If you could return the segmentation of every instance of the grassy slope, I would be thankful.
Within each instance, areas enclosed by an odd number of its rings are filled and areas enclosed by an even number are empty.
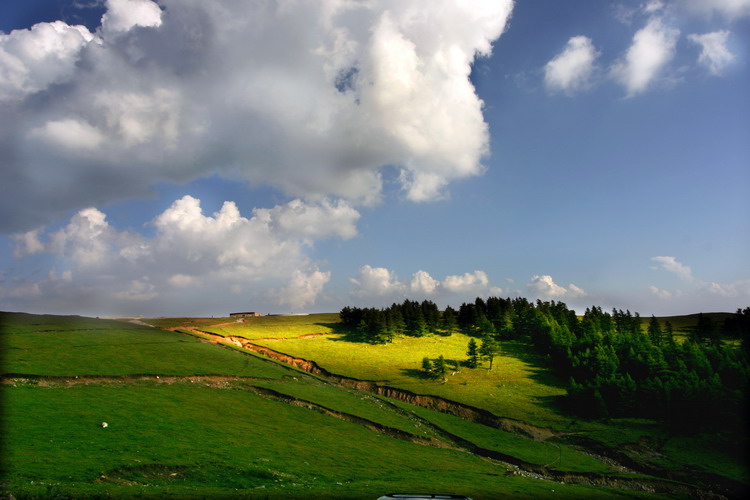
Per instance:
[[[325,333],[334,333],[339,326],[339,317],[337,313],[325,313],[300,316],[267,316],[243,318],[241,322],[236,322],[219,326],[209,326],[204,330],[226,336],[235,335],[250,338],[293,338],[305,335]]]
[[[562,430],[582,432],[615,448],[647,439],[652,442],[663,442],[664,432],[653,420],[619,419],[607,423],[574,419],[558,411],[554,402],[556,397],[565,394],[564,384],[546,369],[542,361],[527,345],[512,341],[501,342],[502,354],[495,360],[492,372],[486,366],[476,369],[462,368],[460,372],[447,377],[446,383],[424,377],[421,371],[421,361],[425,355],[435,360],[441,353],[449,360],[465,360],[468,337],[457,333],[449,337],[431,336],[421,338],[399,337],[390,345],[374,345],[348,340],[346,335],[338,334],[302,339],[290,334],[285,341],[260,341],[256,343],[291,355],[315,361],[331,372],[356,378],[374,380],[421,394],[436,395],[486,409],[496,414]],[[712,440],[678,439],[673,444],[669,439],[661,452],[663,456],[652,458],[655,463],[672,467],[699,467],[746,482],[750,480],[745,464],[730,460],[713,446]],[[676,329],[686,330],[697,322],[698,315],[668,318]],[[264,338],[250,323],[236,329],[233,334],[249,338]],[[296,317],[295,331],[306,331],[310,318]],[[715,322],[724,317],[726,313],[710,314]]]
[[[12,373],[59,376],[152,374],[173,375],[203,375],[220,374],[238,376],[258,376],[278,378],[290,372],[257,356],[236,354],[227,349],[218,349],[197,339],[177,333],[117,321],[70,317],[58,320],[56,316],[37,316],[37,320],[25,315],[3,313],[0,317],[0,339],[4,354],[2,373]]]
[[[496,357],[491,372],[487,366],[477,369],[461,368],[459,372],[448,375],[446,383],[426,378],[421,369],[423,357],[438,358],[442,353],[449,362],[465,360],[468,337],[459,333],[449,337],[431,336],[422,338],[398,337],[389,345],[374,345],[348,341],[338,335],[295,340],[275,341],[260,341],[259,344],[296,356],[313,360],[331,372],[356,378],[373,380],[419,393],[436,395],[486,409],[496,414],[528,421],[544,426],[563,426],[570,423],[553,410],[548,403],[554,398],[565,394],[565,390],[559,380],[539,369],[534,354],[517,342],[503,342],[503,355]]]
[[[504,474],[505,468],[462,452],[426,447],[398,440],[312,410],[260,397],[236,384],[224,389],[186,382],[169,385],[144,381],[49,387],[19,382],[3,385],[3,480],[18,499],[31,495],[84,497],[90,495],[165,497],[262,496],[272,498],[374,498],[383,492],[402,489],[464,492],[477,498],[553,496],[583,497],[634,496],[600,488],[562,485]],[[396,427],[410,428],[409,419],[382,411],[383,404],[370,397],[300,377],[284,385],[279,375],[296,373],[249,356],[199,342],[193,344],[206,350],[185,351],[181,342],[163,341],[166,332],[103,321],[46,319],[26,321],[4,315],[2,344],[11,341],[16,348],[7,350],[11,365],[26,367],[28,374],[44,374],[48,363],[55,362],[55,371],[66,374],[90,374],[94,365],[101,374],[148,373],[164,368],[161,357],[176,367],[168,373],[187,373],[207,362],[216,364],[211,372],[225,366],[227,374],[236,374],[239,365],[243,374],[266,379],[247,383],[261,384]],[[140,356],[123,357],[122,347],[127,345]],[[42,347],[57,341],[57,350]],[[103,420],[110,424],[105,430],[97,425]],[[65,351],[58,363],[53,353]],[[108,362],[96,365],[99,355]]]
[[[688,315],[674,316],[657,318],[663,328],[666,321],[670,321],[675,333],[689,334],[691,328],[697,325],[699,314],[692,314]],[[720,326],[729,317],[734,313],[714,312],[702,314],[709,319],[715,324]],[[647,330],[650,317],[642,317],[641,322],[643,330]]]

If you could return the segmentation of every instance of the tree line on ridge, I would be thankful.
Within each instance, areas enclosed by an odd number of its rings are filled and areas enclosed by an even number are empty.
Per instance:
[[[750,381],[750,307],[739,310],[719,325],[702,313],[684,340],[678,340],[669,321],[663,322],[652,316],[644,330],[639,314],[615,309],[609,313],[596,306],[588,308],[580,318],[562,302],[490,297],[462,304],[458,310],[448,307],[441,312],[433,302],[407,300],[384,309],[344,307],[340,313],[342,323],[364,341],[384,343],[393,341],[395,335],[449,335],[459,332],[472,337],[463,366],[476,367],[480,359],[493,359],[503,341],[521,341],[529,344],[568,385],[563,403],[568,410],[585,417],[601,418],[630,417],[658,419],[682,430],[743,428],[747,388]],[[439,376],[444,378],[445,366],[437,360]],[[484,354],[478,351],[486,345],[490,346]],[[435,367],[430,364],[430,373],[435,373]]]

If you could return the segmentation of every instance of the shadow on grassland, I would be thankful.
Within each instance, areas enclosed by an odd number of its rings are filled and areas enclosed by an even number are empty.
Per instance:
[[[535,352],[531,344],[515,340],[507,340],[501,342],[501,351],[503,355],[511,356],[516,358],[527,365],[527,376],[536,383],[559,389],[566,389],[568,385],[553,372],[553,368],[545,357]],[[569,413],[565,408],[563,402],[564,395],[558,396],[538,396],[536,399],[540,406],[547,408],[556,412]]]
[[[413,378],[421,380],[434,380],[434,376],[425,372],[424,370],[415,369],[411,368],[401,368],[400,371],[403,375]]]
[[[368,344],[376,344],[381,343],[363,334],[340,323],[325,323],[322,322],[314,324],[330,329],[332,334],[336,335],[340,335],[340,337],[329,337],[328,340],[336,342],[344,342]]]

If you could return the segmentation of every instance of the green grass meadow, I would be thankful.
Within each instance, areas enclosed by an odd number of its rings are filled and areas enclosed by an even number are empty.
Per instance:
[[[279,339],[295,338],[306,335],[326,334],[335,333],[340,329],[338,313],[322,313],[316,314],[294,316],[266,316],[242,318],[238,321],[230,319],[216,324],[205,325],[204,330],[224,336],[239,336],[249,339],[274,338]],[[186,321],[185,326],[202,327]]]
[[[332,373],[372,381],[426,395],[434,395],[487,410],[496,415],[516,419],[535,425],[572,433],[583,433],[611,447],[629,450],[627,445],[640,441],[665,442],[665,429],[651,420],[623,419],[607,422],[581,420],[567,415],[559,409],[559,398],[566,393],[564,382],[545,368],[544,361],[526,344],[515,341],[501,341],[501,354],[495,358],[491,371],[487,362],[474,370],[461,365],[457,372],[448,375],[445,382],[426,377],[420,367],[425,356],[434,360],[442,354],[450,363],[465,361],[469,337],[462,334],[448,336],[432,335],[419,338],[398,335],[390,345],[362,343],[344,331],[313,337],[301,338],[322,323],[315,315],[284,318],[290,330],[284,339],[275,335],[276,340],[254,340],[254,343],[300,358],[311,360]],[[683,439],[673,446],[667,429],[666,447],[649,454],[648,461],[660,466],[709,470],[745,482],[750,482],[750,474],[745,463],[736,459],[727,459],[718,442],[710,439]],[[686,335],[697,322],[698,314],[659,319],[663,322],[669,319],[678,335]],[[269,338],[251,322],[233,327],[232,334],[249,339]],[[721,323],[728,313],[707,313],[712,320]],[[219,328],[207,328],[206,330],[225,335]],[[716,467],[717,463],[734,465]]]
[[[392,491],[459,493],[478,499],[520,498],[675,498],[670,495],[584,484],[565,484],[515,472],[505,464],[470,453],[466,443],[565,473],[591,474],[634,479],[641,475],[625,473],[557,439],[537,440],[464,420],[457,417],[337,385],[253,354],[232,349],[186,334],[113,320],[0,313],[0,337],[4,354],[2,366],[2,494],[22,498],[333,498],[372,499]],[[274,349],[315,361],[332,372],[456,400],[534,424],[592,434],[616,445],[655,430],[649,422],[618,428],[602,422],[574,422],[556,410],[554,399],[565,391],[524,345],[507,343],[492,370],[463,368],[444,383],[423,377],[419,372],[422,356],[464,360],[468,336],[400,338],[388,346],[354,343],[341,332],[334,315],[251,318],[248,322],[226,325],[228,318],[146,320],[163,328],[189,327],[255,339],[285,339],[257,341]],[[677,453],[698,455],[693,442],[673,441]],[[326,335],[299,338],[316,332]]]

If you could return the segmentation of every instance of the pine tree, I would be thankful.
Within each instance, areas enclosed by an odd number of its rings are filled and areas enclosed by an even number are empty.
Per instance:
[[[477,346],[476,342],[473,338],[469,340],[467,354],[468,357],[467,364],[470,368],[477,368],[479,360],[479,355]]]
[[[454,333],[458,330],[458,325],[456,317],[456,311],[449,306],[447,306],[444,311],[442,315],[441,322],[441,328],[445,335],[450,335]]]
[[[442,353],[435,362],[433,370],[436,376],[442,378],[445,383],[446,380],[446,375],[448,370],[447,366],[446,361]]]
[[[667,320],[665,323],[664,328],[664,337],[668,345],[673,346],[675,345],[674,335],[673,331],[673,327],[671,323]]]
[[[651,341],[653,345],[658,346],[662,346],[663,337],[662,330],[658,320],[652,314],[648,327],[648,334]]]
[[[483,339],[483,340],[478,352],[483,360],[488,360],[490,364],[489,369],[491,371],[494,359],[494,358],[498,353],[499,347],[495,340],[488,336]]]
[[[425,356],[422,361],[422,370],[427,374],[431,376],[433,372],[433,365],[429,357]]]

